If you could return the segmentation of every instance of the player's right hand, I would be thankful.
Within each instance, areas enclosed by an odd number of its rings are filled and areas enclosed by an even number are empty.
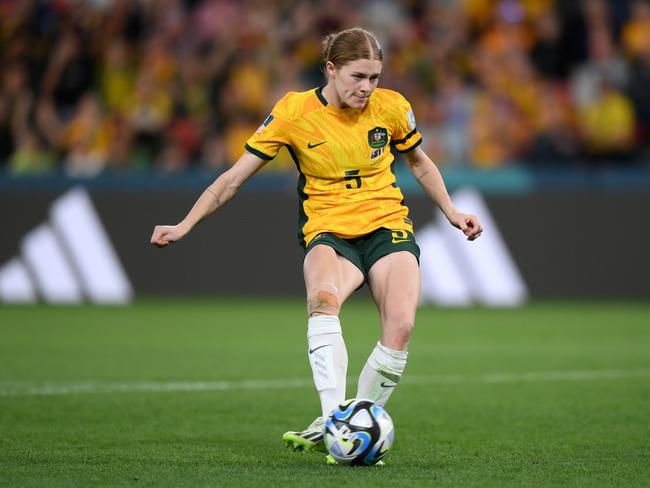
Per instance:
[[[150,240],[151,244],[157,247],[164,247],[181,239],[186,233],[181,229],[179,225],[175,225],[171,226],[167,225],[160,225],[155,227]]]

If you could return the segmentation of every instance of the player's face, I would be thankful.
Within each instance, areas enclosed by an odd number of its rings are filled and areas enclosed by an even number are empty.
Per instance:
[[[382,68],[382,64],[379,60],[359,59],[350,62],[340,68],[328,67],[330,74],[330,81],[333,82],[342,108],[350,107],[353,108],[363,108],[374,90],[377,86]]]

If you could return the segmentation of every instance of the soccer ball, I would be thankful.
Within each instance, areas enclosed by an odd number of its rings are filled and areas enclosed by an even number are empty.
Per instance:
[[[394,428],[392,420],[384,408],[369,400],[361,399],[350,399],[340,404],[327,419],[325,426],[324,443],[331,456],[340,464],[361,465],[372,465],[381,460],[392,446],[394,438]]]

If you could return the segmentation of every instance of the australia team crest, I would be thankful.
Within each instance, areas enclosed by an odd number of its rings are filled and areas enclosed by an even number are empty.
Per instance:
[[[380,127],[376,127],[368,131],[368,142],[370,147],[374,149],[380,149],[386,146],[388,142],[388,134],[387,129]]]

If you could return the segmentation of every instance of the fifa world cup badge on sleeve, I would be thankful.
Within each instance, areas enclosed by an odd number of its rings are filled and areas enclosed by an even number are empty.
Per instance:
[[[416,126],[416,122],[413,110],[411,109],[410,109],[407,115],[408,123],[409,130],[414,130]]]

